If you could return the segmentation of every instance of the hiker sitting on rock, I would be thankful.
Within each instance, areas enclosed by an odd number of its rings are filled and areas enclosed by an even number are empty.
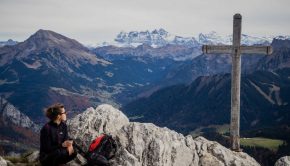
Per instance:
[[[43,126],[41,130],[40,137],[40,161],[43,166],[57,166],[61,164],[64,164],[72,160],[76,157],[76,153],[74,150],[73,145],[73,141],[69,140],[68,137],[67,127],[65,123],[66,119],[66,112],[64,106],[61,104],[55,104],[46,109],[45,113],[46,117],[48,117],[50,121]]]

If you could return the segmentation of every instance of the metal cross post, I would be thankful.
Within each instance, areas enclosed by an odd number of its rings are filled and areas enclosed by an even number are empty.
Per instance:
[[[239,138],[240,138],[239,134],[240,130],[240,91],[241,69],[241,53],[248,54],[265,54],[270,55],[272,52],[272,46],[241,46],[241,28],[242,16],[239,14],[235,14],[233,22],[233,45],[222,45],[218,46],[212,45],[203,45],[202,50],[204,54],[232,54],[232,62],[231,85],[231,112],[230,133],[231,145],[232,150],[236,151],[240,151],[240,142]]]

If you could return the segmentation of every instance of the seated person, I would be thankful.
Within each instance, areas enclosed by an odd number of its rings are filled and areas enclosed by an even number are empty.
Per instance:
[[[73,147],[73,141],[69,140],[68,137],[67,126],[64,122],[66,121],[66,112],[64,106],[64,105],[58,103],[53,105],[46,109],[45,114],[48,119],[49,117],[49,122],[44,125],[41,130],[40,135],[40,158],[39,156],[40,161],[43,166],[56,166],[67,163],[68,162],[72,160],[76,157],[76,154]]]

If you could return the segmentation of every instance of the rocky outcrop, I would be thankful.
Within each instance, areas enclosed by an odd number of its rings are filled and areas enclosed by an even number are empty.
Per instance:
[[[173,165],[184,166],[213,165],[217,166],[221,165],[243,165],[252,166],[259,165],[253,158],[242,152],[233,152],[217,143],[218,142],[209,141],[202,137],[199,137],[194,139],[190,136],[184,136],[167,128],[161,128],[149,123],[143,123],[129,122],[128,118],[123,113],[109,105],[99,105],[96,109],[90,108],[83,113],[77,116],[68,122],[70,136],[75,139],[78,144],[86,151],[90,143],[94,138],[102,133],[109,133],[116,139],[119,145],[119,149],[115,158],[111,160],[112,165],[133,166],[146,165],[151,166],[155,165],[162,166]]]
[[[5,160],[0,156],[0,165],[3,166],[7,166],[7,161]]]
[[[26,157],[28,162],[31,163],[37,162],[39,158],[39,151],[35,151],[33,152],[29,155]]]
[[[79,142],[76,143],[83,146],[84,150],[85,150],[94,138],[102,133],[110,133],[112,134],[119,130],[124,126],[126,126],[130,124],[128,118],[121,112],[113,107],[109,105],[101,105],[96,108],[97,109],[92,108],[88,108],[86,111],[81,114],[78,115],[71,120],[67,122],[67,123],[69,127],[69,133],[70,137]]]
[[[5,125],[14,125],[25,128],[30,129],[35,132],[39,132],[40,128],[40,126],[36,124],[27,116],[20,111],[10,103],[6,100],[4,98],[0,98],[0,114]]]
[[[290,156],[287,156],[283,157],[276,161],[275,166],[290,166]]]
[[[36,166],[40,165],[40,163],[38,159],[39,157],[39,151],[35,151],[33,152],[27,153],[17,156],[12,155],[7,155],[5,159],[3,159],[0,155],[0,166],[26,166],[31,165]]]

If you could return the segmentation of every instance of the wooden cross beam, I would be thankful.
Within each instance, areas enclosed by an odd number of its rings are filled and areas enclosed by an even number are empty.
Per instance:
[[[270,55],[272,52],[272,46],[241,46],[241,28],[242,16],[239,14],[235,14],[233,22],[233,45],[223,45],[219,46],[211,45],[203,45],[202,50],[204,54],[210,53],[215,54],[232,54],[232,62],[231,85],[231,113],[230,132],[231,146],[232,150],[237,151],[241,151],[240,148],[239,131],[240,133],[240,91],[241,69],[241,53],[250,54],[263,54]]]

